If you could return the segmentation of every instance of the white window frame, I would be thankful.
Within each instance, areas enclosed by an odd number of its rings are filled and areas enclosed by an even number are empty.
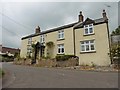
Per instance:
[[[31,45],[32,43],[32,38],[28,38],[28,45]]]
[[[44,35],[40,35],[40,42],[43,43],[45,42],[45,38]]]
[[[58,33],[58,39],[64,39],[64,30],[59,30]]]
[[[58,44],[58,46],[57,53],[60,54],[64,54],[65,50],[64,48],[64,44]],[[62,52],[62,49],[64,49],[64,52]],[[59,51],[60,48],[60,53]]]
[[[27,52],[32,53],[32,47],[31,46],[27,48]]]
[[[28,45],[27,50],[27,55],[31,55],[32,53],[32,46],[30,45]]]
[[[94,34],[94,31],[93,24],[87,24],[89,25],[84,25],[84,35],[87,35]],[[90,28],[92,28],[92,33],[90,32]],[[87,30],[88,33],[86,33],[86,28]]]
[[[92,52],[96,51],[95,47],[95,40],[86,40],[84,41],[80,41],[80,52]],[[94,50],[91,50],[91,45],[93,45],[94,46]],[[87,50],[87,46],[89,49],[90,50]],[[93,41],[92,43],[90,42]],[[83,48],[84,46],[84,50]],[[87,42],[88,42],[88,43],[87,44]]]

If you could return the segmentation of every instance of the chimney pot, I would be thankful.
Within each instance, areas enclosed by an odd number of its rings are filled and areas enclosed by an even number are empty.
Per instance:
[[[83,22],[84,16],[82,15],[82,11],[80,11],[79,18],[79,22]]]
[[[35,30],[35,32],[36,34],[41,32],[40,27],[38,25]]]
[[[103,9],[103,13],[102,14],[103,18],[107,19],[106,11]]]

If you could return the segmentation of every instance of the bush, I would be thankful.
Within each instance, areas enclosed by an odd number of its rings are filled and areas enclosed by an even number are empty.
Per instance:
[[[114,64],[120,64],[120,44],[112,44],[111,47],[111,52],[110,50],[112,62]]]
[[[6,54],[4,55],[0,55],[1,60],[0,61],[5,62],[9,62],[14,61],[14,57],[13,56],[9,56]]]
[[[117,64],[120,65],[120,57],[113,57],[113,64]]]
[[[73,55],[57,55],[56,57],[56,61],[65,61],[70,59],[71,58],[77,58],[77,56]]]

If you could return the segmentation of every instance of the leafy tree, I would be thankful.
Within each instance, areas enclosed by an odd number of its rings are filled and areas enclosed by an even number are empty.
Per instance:
[[[113,31],[112,32],[111,36],[112,35],[120,35],[120,26],[117,27],[119,28],[117,28]]]
[[[118,43],[112,43],[111,46],[111,52],[110,50],[112,60],[115,61],[117,60],[117,63],[120,63],[120,42],[118,40]],[[120,26],[114,30],[111,34],[111,36],[113,36],[120,35]],[[119,58],[115,60],[114,58],[116,57]]]

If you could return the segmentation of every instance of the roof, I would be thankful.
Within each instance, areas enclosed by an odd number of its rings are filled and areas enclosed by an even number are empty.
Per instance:
[[[105,23],[107,22],[107,19],[106,18],[102,18],[93,20],[89,18],[88,18],[83,22],[81,24],[81,22],[75,25],[74,28],[74,29],[81,28],[85,25],[92,23],[95,25]]]
[[[22,38],[22,40],[28,38],[40,35],[52,32],[57,31],[63,29],[72,27],[79,22],[74,22],[74,23],[62,26],[48,30],[41,32],[42,33],[32,34]]]
[[[13,54],[21,52],[20,51],[20,49],[13,48],[7,47],[3,47],[1,44],[0,46],[0,51],[3,53],[9,52]]]
[[[84,24],[87,24],[92,22],[93,23],[95,24],[93,25],[102,24],[100,23],[105,23],[107,21],[106,18],[102,18],[93,20],[88,18],[83,22],[82,23],[80,22],[75,22],[71,24],[66,25],[55,28],[41,32],[42,33],[33,34],[23,37],[22,40],[28,38],[40,35],[52,32],[56,31],[67,28],[74,27],[74,29],[81,28],[82,28]]]

